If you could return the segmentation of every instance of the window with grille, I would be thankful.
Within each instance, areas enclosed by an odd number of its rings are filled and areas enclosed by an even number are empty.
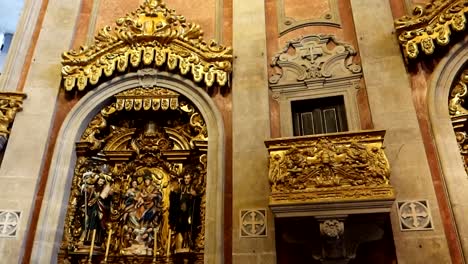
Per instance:
[[[331,97],[293,101],[291,102],[294,136],[341,132],[348,130],[344,100],[343,96],[335,96]]]

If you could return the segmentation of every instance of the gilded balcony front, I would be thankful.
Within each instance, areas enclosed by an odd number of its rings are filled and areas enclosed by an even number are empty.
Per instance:
[[[383,143],[385,131],[361,131],[363,132],[340,133],[298,137],[274,139],[265,142],[269,152],[270,161],[269,166],[269,178],[271,191],[270,198],[270,206],[295,205],[326,204],[355,202],[377,202],[381,201],[388,205],[392,203],[395,198],[394,190],[389,182],[390,172],[389,164],[383,149]]]

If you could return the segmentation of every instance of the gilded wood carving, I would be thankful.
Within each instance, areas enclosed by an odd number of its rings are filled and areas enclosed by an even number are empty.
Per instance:
[[[449,44],[452,31],[456,32],[465,30],[467,21],[466,16],[468,12],[468,0],[432,0],[429,4],[423,5],[416,5],[411,16],[404,16],[394,21],[399,43],[402,47],[405,58],[413,59],[417,58],[421,49],[427,55],[433,54],[436,48],[436,44],[443,46]]]
[[[63,241],[59,255],[59,262],[68,263],[177,263],[203,263],[207,153],[208,134],[204,120],[196,108],[183,96],[171,90],[159,88],[136,88],[116,94],[113,102],[101,110],[91,121],[76,144],[77,160],[73,175],[69,206],[66,216]]]
[[[2,150],[6,144],[9,137],[11,126],[15,118],[17,112],[22,111],[22,104],[23,100],[26,96],[26,94],[14,92],[1,92],[0,95],[0,150]]]
[[[389,182],[390,171],[388,162],[382,147],[384,131],[375,131],[373,132],[343,133],[324,135],[287,138],[265,141],[270,155],[269,176],[271,190],[270,205],[288,203],[306,203],[352,201],[379,199],[390,199],[394,198],[394,192]]]
[[[461,73],[459,80],[455,83],[450,92],[448,104],[449,112],[454,129],[457,141],[464,164],[466,173],[468,173],[468,110],[466,104],[466,99],[468,92],[468,70],[466,70]]]
[[[78,50],[72,50],[62,54],[62,69],[63,85],[68,92],[74,89],[83,90],[89,86],[97,84],[102,78],[125,72],[131,68],[146,68],[151,67],[163,70],[173,71],[199,82],[203,81],[208,88],[216,84],[220,86],[226,86],[232,69],[232,49],[218,44],[213,40],[206,42],[203,38],[203,32],[198,24],[187,22],[183,16],[179,15],[173,10],[166,7],[162,0],[145,0],[143,4],[135,11],[122,18],[118,19],[114,28],[107,26],[99,31],[93,44],[89,46],[83,46]]]

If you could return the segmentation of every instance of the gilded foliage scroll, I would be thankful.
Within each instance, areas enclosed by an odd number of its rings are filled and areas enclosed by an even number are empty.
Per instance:
[[[352,201],[379,199],[392,199],[395,195],[389,181],[390,169],[382,144],[384,131],[371,132],[341,133],[326,135],[289,138],[266,141],[270,156],[269,177],[271,190],[270,205],[285,203],[306,203]]]
[[[432,0],[427,5],[416,5],[411,16],[403,16],[395,21],[395,28],[398,36],[398,40],[402,48],[404,57],[410,59],[415,59],[420,55],[420,51],[427,55],[431,55],[435,52],[437,45],[444,46],[450,43],[452,33],[459,32],[466,30],[466,25],[467,21],[466,16],[468,12],[468,0]]]
[[[89,46],[83,46],[78,50],[71,50],[62,54],[62,70],[63,86],[69,92],[76,88],[81,91],[115,74],[120,74],[136,68],[153,68],[177,73],[198,82],[203,82],[208,88],[217,85],[223,87],[227,86],[232,67],[232,49],[218,44],[214,40],[208,41],[203,40],[203,31],[198,24],[187,22],[184,16],[177,14],[175,10],[169,9],[162,0],[145,0],[137,10],[117,20],[115,27],[107,26],[100,30],[93,44]]]

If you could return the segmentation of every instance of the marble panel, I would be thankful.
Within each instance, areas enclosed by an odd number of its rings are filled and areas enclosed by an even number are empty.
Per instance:
[[[302,20],[312,18],[318,19],[325,18],[325,15],[330,12],[330,0],[322,0],[310,1],[306,2],[298,0],[284,0],[284,8],[286,17],[294,18],[296,20]]]
[[[425,264],[429,263],[448,264],[452,263],[449,256],[446,252],[445,246],[446,242],[445,236],[430,237],[430,239],[424,238],[420,238],[412,232],[412,236],[409,238],[401,239],[395,236],[394,235],[397,256],[398,260],[398,264]],[[425,233],[424,231],[419,233]]]
[[[246,264],[256,264],[258,263],[257,256],[256,254],[233,254],[233,263]]]
[[[50,126],[51,116],[37,115],[31,115],[25,116],[17,115],[15,122],[12,128],[12,133],[9,139],[0,171],[0,175],[17,176],[23,177],[26,175],[32,178],[37,178],[42,164],[42,159],[37,157],[42,157],[47,141]],[[31,124],[34,124],[34,134],[31,130]]]

